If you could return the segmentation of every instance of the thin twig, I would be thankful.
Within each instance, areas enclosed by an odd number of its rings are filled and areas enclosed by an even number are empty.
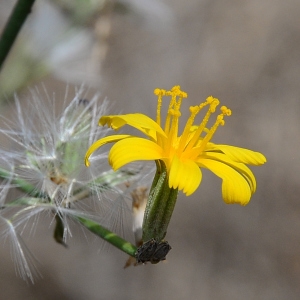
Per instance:
[[[120,250],[128,254],[134,258],[137,248],[129,242],[125,240],[119,236],[105,228],[101,225],[92,220],[77,216],[72,217],[76,219],[84,226],[89,230],[114,246]],[[12,183],[16,184],[16,188],[18,188],[28,194],[37,197],[44,197],[42,192],[37,191],[35,187],[25,180],[20,178],[12,178]],[[0,168],[0,178],[5,179],[10,178],[10,172]]]
[[[27,17],[30,13],[35,0],[18,0],[10,16],[2,33],[0,40],[0,71],[6,58],[15,40],[25,21]]]

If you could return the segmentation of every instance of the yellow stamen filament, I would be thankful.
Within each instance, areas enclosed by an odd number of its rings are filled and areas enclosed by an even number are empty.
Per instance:
[[[157,122],[161,127],[161,116],[162,96],[171,96],[171,100],[168,108],[164,131],[168,137],[167,144],[162,146],[169,155],[172,148],[177,139],[178,133],[178,129],[179,119],[181,115],[180,110],[181,104],[183,98],[187,98],[187,93],[180,90],[180,86],[175,86],[169,91],[161,89],[155,89],[154,94],[158,95],[157,114]],[[163,139],[159,141],[163,144]]]
[[[157,122],[160,127],[161,125],[161,110],[162,102],[162,98],[166,93],[166,91],[162,89],[158,89],[158,88],[154,90],[154,94],[158,96],[157,112],[157,116],[156,121]]]
[[[172,91],[166,91],[166,95],[172,97],[168,108],[167,116],[165,126],[164,132],[165,130],[166,135],[169,135],[169,133],[171,126],[171,121],[173,114],[173,109],[176,108],[176,100],[178,93],[178,86],[174,86],[171,90]]]
[[[197,143],[202,132],[205,128],[206,124],[207,124],[212,113],[214,113],[216,108],[219,104],[219,100],[211,96],[209,97],[208,97],[204,103],[199,105],[199,111],[205,106],[208,104],[210,105],[210,106],[206,114],[201,123],[198,127],[191,140],[187,146],[185,151],[188,151],[192,149]]]
[[[172,115],[172,121],[170,125],[171,126],[169,130],[169,138],[167,147],[166,151],[170,154],[171,150],[175,148],[177,148],[178,128],[179,124],[179,119],[181,115],[180,108],[182,103],[182,99],[187,96],[187,94],[181,91],[179,86],[178,86],[173,87],[171,91],[173,106],[175,108],[170,110],[170,114]],[[178,99],[176,98],[179,97]]]
[[[193,124],[194,120],[200,109],[199,110],[199,106],[191,106],[190,109],[191,114],[187,122],[182,135],[180,139],[180,141],[178,149],[178,153],[182,153],[186,145],[188,137],[189,137],[190,131]]]
[[[225,106],[223,106],[222,105],[221,110],[222,113],[217,116],[217,119],[215,123],[211,128],[204,138],[201,142],[199,149],[200,154],[204,149],[208,142],[210,141],[217,129],[221,124],[222,127],[225,123],[224,118],[225,115],[230,116],[232,111]]]
[[[181,137],[178,144],[178,135],[179,119],[181,115],[180,109],[183,98],[187,98],[187,93],[180,90],[180,86],[175,86],[169,91],[162,89],[155,89],[154,94],[158,96],[157,113],[157,122],[161,127],[161,118],[162,96],[171,96],[166,118],[164,131],[169,138],[166,139],[158,137],[159,142],[164,149],[167,156],[172,156],[172,151],[176,151],[179,156],[184,152],[189,152],[194,147],[198,146],[201,135],[203,131],[207,133],[201,142],[197,152],[200,153],[204,150],[206,145],[211,139],[219,125],[225,124],[223,118],[226,114],[228,117],[231,113],[230,109],[224,106],[221,107],[221,113],[218,117],[214,125],[209,129],[205,128],[208,122],[211,114],[215,112],[216,108],[219,104],[219,100],[211,96],[208,97],[205,102],[197,106],[190,106],[190,117],[188,119]],[[210,106],[202,121],[199,126],[193,125],[196,116],[206,105]],[[193,126],[197,127],[192,134],[192,130]]]

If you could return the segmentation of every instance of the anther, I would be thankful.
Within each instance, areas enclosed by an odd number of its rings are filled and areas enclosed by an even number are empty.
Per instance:
[[[223,115],[230,116],[231,114],[231,110],[226,107],[227,106],[223,106],[220,108],[223,114]]]
[[[221,114],[217,116],[216,125],[221,125],[222,127],[225,123],[224,119],[224,115],[222,114]]]
[[[210,110],[213,114],[215,112],[216,108],[219,104],[220,103],[218,99],[217,98],[213,98],[213,100],[210,105]]]
[[[189,109],[191,113],[191,114],[195,114],[196,115],[199,111],[200,110],[199,106],[190,106]]]
[[[166,95],[166,90],[157,88],[154,90],[154,94],[158,96],[162,96]]]

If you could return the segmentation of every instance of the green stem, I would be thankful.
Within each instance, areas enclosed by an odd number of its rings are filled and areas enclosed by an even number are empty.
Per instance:
[[[119,249],[133,257],[134,257],[137,250],[137,248],[133,245],[127,241],[120,237],[114,233],[103,227],[99,224],[91,220],[81,217],[72,216],[75,218],[83,225],[92,232]],[[36,190],[36,188],[25,180],[19,178],[15,178],[11,181],[18,186],[17,188],[33,196],[38,197],[42,197],[44,198],[42,193]],[[11,177],[9,172],[4,169],[0,168],[0,178],[7,179]],[[54,233],[56,239],[61,237],[61,232]],[[61,231],[61,227],[57,229]]]
[[[163,233],[161,234],[157,233],[157,231],[160,231],[159,220],[163,212],[163,207],[162,207],[165,203],[168,196],[169,191],[164,188],[168,179],[167,177],[167,173],[166,169],[162,167],[159,161],[156,161],[157,170],[151,187],[149,195],[144,214],[143,227],[143,241],[146,242],[152,238],[159,241],[163,239]],[[166,199],[162,201],[162,199]]]
[[[0,39],[0,71],[3,64],[21,28],[30,12],[35,0],[18,0],[7,22]]]
[[[168,181],[169,180],[167,172],[165,165],[162,161],[156,161],[157,171],[149,195],[144,215],[143,226],[143,236],[142,238],[144,243],[152,239],[160,243],[165,237],[170,220],[175,206],[178,193],[178,189],[169,188]]]
[[[92,232],[119,249],[124,252],[133,257],[135,257],[135,256],[137,249],[136,247],[127,241],[120,237],[114,233],[108,230],[92,220],[80,217],[75,217],[79,222]]]
[[[27,182],[27,181],[20,178],[13,178],[12,181],[12,183],[16,184],[18,188],[19,188],[26,193],[30,195],[35,197],[39,197],[43,196],[33,185]],[[8,171],[4,169],[0,168],[0,177],[4,179],[9,179],[11,176],[11,172]]]

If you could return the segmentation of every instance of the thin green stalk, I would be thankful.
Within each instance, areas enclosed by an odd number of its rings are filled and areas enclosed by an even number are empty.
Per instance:
[[[108,230],[97,223],[91,220],[84,218],[80,217],[76,217],[74,216],[79,222],[92,232],[119,249],[124,252],[133,257],[135,257],[136,251],[137,251],[137,247],[136,247],[127,241],[120,237],[114,233]]]
[[[41,197],[42,194],[36,190],[35,186],[34,186],[25,180],[24,180],[20,178],[13,178],[12,181],[12,183],[17,185],[18,189],[19,188],[26,193],[32,196],[37,197]],[[7,179],[8,179],[11,177],[11,173],[8,171],[4,169],[0,168],[0,178]]]
[[[103,227],[99,224],[89,219],[83,218],[84,217],[72,216],[76,219],[83,225],[92,232],[119,249],[124,252],[133,257],[134,257],[137,250],[137,248],[133,245],[127,241],[120,237],[114,233]],[[25,180],[18,178],[14,178],[12,181],[18,188],[26,193],[30,194],[31,196],[40,197],[44,195],[41,192],[37,191],[36,188]],[[10,173],[4,169],[0,168],[0,178],[6,179],[10,178]],[[58,236],[55,236],[56,241]],[[56,234],[58,233],[53,233]]]
[[[0,71],[6,58],[18,34],[31,10],[35,0],[18,0],[7,22],[0,39]]]

